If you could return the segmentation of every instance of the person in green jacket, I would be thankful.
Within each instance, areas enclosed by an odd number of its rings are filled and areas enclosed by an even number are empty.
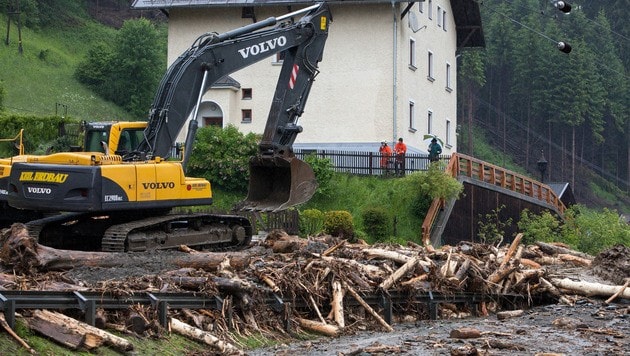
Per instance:
[[[442,152],[442,149],[436,138],[431,139],[431,143],[428,148],[429,155],[428,155],[430,162],[434,162],[439,160],[439,156]]]

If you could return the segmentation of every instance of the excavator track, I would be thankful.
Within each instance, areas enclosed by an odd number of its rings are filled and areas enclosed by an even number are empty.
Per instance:
[[[143,216],[135,216],[129,213],[106,215],[90,213],[71,213],[58,215],[32,221],[26,224],[30,236],[37,238],[38,242],[44,245],[57,248],[91,251],[100,250],[107,252],[140,252],[158,249],[168,249],[186,245],[200,249],[219,250],[235,250],[247,247],[252,239],[252,227],[248,219],[237,215],[227,215],[200,213],[192,214],[168,214],[149,217]]]
[[[199,214],[171,214],[163,216],[153,217],[112,226],[105,231],[102,241],[102,250],[108,252],[141,252],[149,250],[175,248],[183,244],[214,250],[239,249],[247,246],[252,239],[252,228],[248,219],[234,215]]]

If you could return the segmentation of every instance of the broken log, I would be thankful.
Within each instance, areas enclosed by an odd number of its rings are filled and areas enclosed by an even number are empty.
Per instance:
[[[576,256],[582,258],[592,260],[593,256],[577,251],[569,249],[564,247],[538,241],[534,243],[544,252],[549,255],[568,254]]]
[[[379,288],[383,290],[387,290],[403,276],[410,271],[412,271],[416,266],[418,261],[418,257],[416,256],[407,261],[404,265],[399,268],[379,285]]]
[[[325,324],[307,319],[297,318],[298,324],[302,327],[308,330],[327,336],[334,337],[338,335],[340,331],[338,327],[330,324]]]
[[[497,312],[497,319],[500,320],[504,320],[516,317],[522,316],[525,312],[522,310],[513,310],[509,311],[505,311]]]
[[[339,327],[343,328],[345,327],[345,323],[343,307],[343,292],[341,284],[339,281],[335,280],[332,284],[332,301],[331,303],[333,319]]]
[[[630,291],[622,286],[617,286],[581,281],[574,281],[568,278],[561,279],[555,278],[550,281],[554,286],[560,289],[568,290],[580,295],[587,296],[600,296],[609,297],[616,294],[621,288],[624,291],[618,295],[622,298],[630,299]]]
[[[101,338],[105,344],[110,346],[116,350],[124,352],[133,350],[134,347],[132,343],[127,340],[95,327],[79,321],[63,314],[46,310],[35,310],[33,313],[33,317],[55,325],[58,328],[64,327],[82,337],[87,334],[92,334]],[[84,340],[81,341],[83,344]]]
[[[510,246],[499,267],[499,270],[504,268],[508,263],[516,251],[518,246],[519,246],[523,236],[523,233],[519,233],[514,239]]]
[[[228,342],[223,341],[211,334],[205,331],[187,324],[175,318],[171,318],[169,325],[171,330],[179,334],[190,338],[196,341],[203,343],[212,347],[223,354],[233,354],[244,355],[244,352]]]
[[[481,332],[477,329],[465,327],[462,328],[454,329],[450,331],[449,337],[451,338],[464,339],[477,338],[481,337]]]
[[[129,265],[129,255],[125,253],[91,252],[56,249],[39,244],[30,237],[24,224],[16,223],[10,229],[10,235],[5,238],[0,250],[0,256],[5,264],[12,267],[20,272],[28,274],[34,270],[51,271],[67,270],[77,267],[116,267]],[[162,261],[166,264],[175,267],[185,267],[208,270],[215,270],[225,258],[229,258],[231,267],[237,270],[241,270],[248,266],[251,258],[261,251],[250,249],[245,252],[207,252],[172,254],[164,255]]]

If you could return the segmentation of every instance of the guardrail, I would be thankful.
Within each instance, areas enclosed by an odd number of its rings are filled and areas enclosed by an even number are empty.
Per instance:
[[[25,309],[77,309],[83,311],[86,324],[95,325],[97,309],[123,310],[135,305],[145,305],[154,308],[157,312],[160,324],[165,327],[168,325],[168,310],[177,309],[206,309],[223,310],[224,298],[219,296],[209,296],[191,292],[171,293],[132,292],[124,295],[110,293],[83,291],[20,291],[6,290],[0,292],[0,307],[10,328],[14,328],[16,310]],[[519,301],[525,303],[529,303],[528,296],[509,294],[461,293],[443,293],[429,291],[422,292],[398,291],[360,293],[366,303],[382,311],[384,320],[388,323],[392,324],[394,311],[406,306],[425,306],[430,320],[436,320],[438,316],[437,306],[441,303],[464,304],[474,306],[473,311],[477,309],[478,304],[489,301],[514,303]],[[265,298],[266,305],[284,317],[285,327],[288,331],[292,306],[298,310],[308,310],[311,306],[309,302],[296,300],[292,297],[285,300],[277,294],[269,294]],[[344,297],[344,305],[353,306],[361,306],[353,297]]]

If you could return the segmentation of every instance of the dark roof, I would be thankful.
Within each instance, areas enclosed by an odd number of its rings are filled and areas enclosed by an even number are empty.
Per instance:
[[[552,190],[567,207],[576,204],[576,201],[572,190],[568,182],[552,182],[547,184]]]
[[[457,48],[470,47],[485,47],[485,42],[482,29],[481,16],[478,2],[473,0],[450,0],[451,6],[455,21],[457,36]],[[177,7],[237,7],[254,6],[277,5],[307,5],[320,2],[322,1],[300,1],[278,0],[134,0],[131,6],[134,9],[165,9]],[[359,4],[362,3],[382,3],[386,4],[397,3],[411,3],[407,1],[391,0],[328,0],[327,3]]]
[[[212,88],[231,88],[240,89],[241,85],[237,80],[228,75],[221,78],[214,83],[213,82]]]

